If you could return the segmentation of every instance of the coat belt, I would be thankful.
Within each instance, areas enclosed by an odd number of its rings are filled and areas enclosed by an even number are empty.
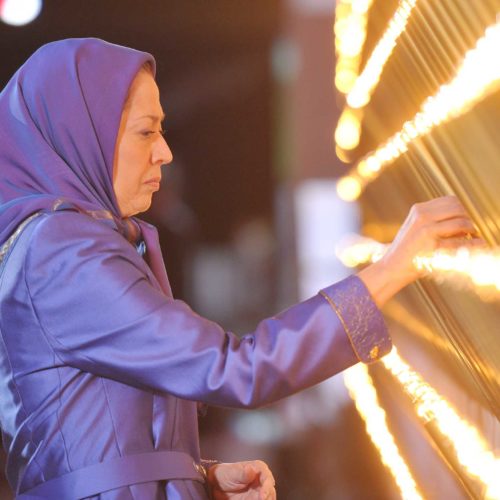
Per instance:
[[[109,490],[134,484],[155,481],[180,479],[204,482],[204,477],[201,466],[197,464],[189,454],[176,451],[158,451],[146,453],[129,455],[81,468],[58,477],[44,482],[16,497],[17,500],[64,499],[80,499],[92,496]]]

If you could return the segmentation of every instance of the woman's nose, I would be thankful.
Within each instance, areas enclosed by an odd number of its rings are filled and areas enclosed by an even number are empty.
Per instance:
[[[152,163],[155,164],[159,163],[162,164],[168,164],[172,162],[173,156],[171,150],[166,141],[162,136],[156,142],[152,154]]]

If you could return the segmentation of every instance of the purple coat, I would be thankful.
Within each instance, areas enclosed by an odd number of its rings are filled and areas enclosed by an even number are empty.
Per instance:
[[[0,414],[5,446],[8,451],[7,476],[16,493],[24,492],[47,480],[96,464],[109,462],[120,457],[170,450],[184,451],[198,464],[197,402],[240,408],[252,408],[267,404],[324,380],[361,360],[371,361],[391,349],[382,318],[359,279],[354,276],[326,289],[314,297],[260,323],[254,332],[239,338],[193,312],[185,303],[165,295],[145,261],[125,238],[109,225],[78,212],[59,211],[36,216],[9,246],[2,262],[0,280]],[[95,498],[116,499],[207,498],[202,483],[196,480],[146,481],[139,477],[130,485],[101,492]],[[76,498],[78,488],[71,484],[58,491],[57,498]],[[91,481],[98,482],[101,472],[90,469]],[[112,481],[103,488],[122,483]],[[127,466],[121,472],[128,477]],[[137,464],[126,464],[132,470]]]

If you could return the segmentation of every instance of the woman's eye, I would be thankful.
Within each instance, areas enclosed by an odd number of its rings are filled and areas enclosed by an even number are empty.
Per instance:
[[[156,134],[164,135],[165,131],[163,130],[156,131],[152,130],[146,130],[141,132],[141,134],[145,137],[150,137]]]

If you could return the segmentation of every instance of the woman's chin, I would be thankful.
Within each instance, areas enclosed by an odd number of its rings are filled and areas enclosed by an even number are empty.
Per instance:
[[[139,200],[137,202],[129,204],[128,206],[120,210],[123,218],[128,218],[147,211],[150,207],[152,202],[152,197],[151,195],[146,198]]]

